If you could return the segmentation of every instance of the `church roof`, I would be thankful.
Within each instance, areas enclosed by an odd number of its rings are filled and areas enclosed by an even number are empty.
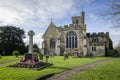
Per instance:
[[[49,26],[45,32],[42,37],[44,37],[46,33],[49,29],[51,27],[55,27],[57,30],[57,28],[53,21],[51,20],[50,24],[49,25]]]
[[[56,26],[52,20],[51,21],[49,26],[55,26],[56,28]]]

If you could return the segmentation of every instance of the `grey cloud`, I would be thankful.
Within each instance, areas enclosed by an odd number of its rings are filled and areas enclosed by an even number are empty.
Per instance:
[[[52,18],[60,19],[65,16],[66,16],[68,11],[72,9],[73,5],[73,4],[72,0],[58,0],[60,1],[54,0],[4,0],[0,1],[0,19],[3,23],[4,24],[13,24],[23,26],[38,26],[36,25],[40,26],[37,24],[44,25],[47,23],[48,23],[49,18],[54,17]]]

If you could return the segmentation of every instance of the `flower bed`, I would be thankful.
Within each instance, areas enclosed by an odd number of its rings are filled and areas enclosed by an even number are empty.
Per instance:
[[[22,62],[18,63],[11,65],[7,66],[9,67],[13,67],[24,68],[30,68],[38,70],[42,69],[48,66],[52,65],[53,64],[43,62],[41,61],[42,62],[29,63],[23,62],[24,63],[20,63]]]

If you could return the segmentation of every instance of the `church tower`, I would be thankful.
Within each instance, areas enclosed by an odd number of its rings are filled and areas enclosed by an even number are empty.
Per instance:
[[[72,24],[78,27],[78,25],[80,29],[78,30],[80,31],[79,35],[82,35],[78,37],[81,38],[77,41],[79,41],[79,45],[81,49],[79,50],[82,51],[84,56],[87,55],[87,43],[86,30],[85,17],[85,12],[81,11],[83,12],[80,12],[80,16],[76,16],[72,17]]]
[[[84,24],[84,19],[85,21],[84,17],[85,19],[85,12],[82,11],[80,14],[81,18],[81,23]]]
[[[80,14],[80,16],[76,16],[72,17],[72,24],[79,25],[83,25],[84,23],[85,12],[82,11]]]

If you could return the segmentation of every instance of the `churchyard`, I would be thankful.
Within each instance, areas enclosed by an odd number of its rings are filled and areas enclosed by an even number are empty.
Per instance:
[[[84,71],[82,71],[66,79],[67,80],[120,80],[120,59],[107,63],[103,64],[99,66],[94,67]]]
[[[98,57],[92,56],[94,55],[87,57],[89,56],[84,56],[76,55],[78,56],[73,56],[67,55],[69,54],[64,51],[63,51],[64,53],[63,54],[65,55],[61,56],[52,55],[49,53],[52,53],[47,46],[47,43],[46,46],[44,48],[44,52],[43,54],[40,50],[39,55],[39,57],[36,51],[35,53],[33,50],[33,37],[34,33],[32,30],[28,32],[29,40],[28,53],[25,54],[21,56],[17,56],[19,55],[18,53],[20,52],[16,51],[14,52],[13,56],[0,56],[0,80],[42,80],[40,79],[44,80],[48,79],[49,80],[65,80],[63,79],[72,80],[80,80],[80,79],[84,80],[89,79],[91,80],[96,79],[94,80],[99,79],[97,80],[104,79],[109,80],[112,76],[112,79],[119,80],[119,75],[117,72],[118,68],[120,67],[119,62],[120,59],[115,61],[115,60],[111,62],[106,62],[99,66],[93,64],[97,64],[99,62],[105,62],[103,61],[114,59],[110,57]],[[85,68],[89,65],[94,65],[95,66]],[[42,60],[40,61],[41,56],[44,56]],[[74,74],[74,75],[71,73],[68,72],[72,72],[73,70]],[[65,72],[67,74],[61,74]],[[83,67],[83,69],[79,69],[82,67]],[[54,77],[54,76],[58,76],[59,77]],[[50,64],[49,66],[46,64]],[[67,75],[70,74],[70,76]],[[65,50],[64,48],[63,50]],[[99,67],[96,67],[97,66]],[[42,67],[44,68],[41,68]],[[109,71],[106,71],[107,70]],[[107,72],[109,73],[106,73]],[[107,74],[104,74],[105,73]],[[113,74],[115,75],[112,75]],[[81,77],[78,77],[79,76]],[[116,77],[118,78],[115,78]]]
[[[12,61],[18,60],[23,57],[21,56],[20,55],[17,59],[15,56],[1,56],[0,63],[4,63]]]
[[[48,67],[41,70],[35,70],[28,68],[22,68],[6,67],[11,64],[15,64],[15,63],[20,61],[18,60],[22,57],[20,55],[17,59],[15,56],[2,56],[2,58],[0,60],[0,80],[35,80],[37,78],[50,74],[54,74],[59,73],[64,71],[69,70],[72,68],[84,65],[90,63],[97,61],[107,59],[111,57],[102,57],[86,58],[74,58],[71,56],[69,56],[69,59],[64,60],[64,57],[62,56],[56,56],[53,58],[49,58],[48,62],[53,64],[53,65]],[[45,63],[45,56],[43,60]],[[7,60],[5,59],[6,57],[7,59]],[[16,61],[11,61],[14,60]],[[4,64],[3,62],[4,60]]]

